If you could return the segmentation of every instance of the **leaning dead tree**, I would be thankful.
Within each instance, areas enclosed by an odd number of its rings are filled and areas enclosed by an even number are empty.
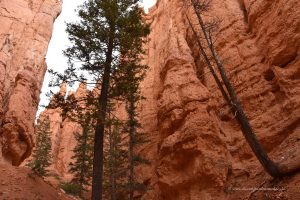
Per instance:
[[[196,43],[203,58],[210,71],[220,90],[222,95],[231,108],[231,110],[240,126],[243,134],[247,142],[251,148],[257,158],[263,167],[272,177],[276,178],[285,176],[294,173],[300,169],[300,162],[295,160],[295,163],[291,163],[291,166],[286,166],[282,164],[273,162],[270,158],[257,138],[252,128],[240,102],[232,85],[225,71],[222,60],[218,54],[214,45],[212,34],[217,24],[215,21],[211,22],[205,22],[202,17],[203,13],[209,11],[211,4],[211,0],[188,0],[188,6],[193,9],[193,11],[197,18],[197,24],[200,29],[199,33],[195,28],[187,14],[186,16],[193,34],[195,35]],[[221,78],[220,80],[219,75]]]

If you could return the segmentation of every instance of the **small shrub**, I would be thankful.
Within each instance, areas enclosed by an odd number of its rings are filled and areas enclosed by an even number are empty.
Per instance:
[[[81,193],[81,189],[82,190],[81,186],[75,183],[71,182],[65,182],[67,183],[62,183],[60,184],[60,188],[64,190],[67,193],[73,195],[77,195],[78,197]]]

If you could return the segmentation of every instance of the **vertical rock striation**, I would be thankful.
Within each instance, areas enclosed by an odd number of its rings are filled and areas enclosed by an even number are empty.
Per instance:
[[[34,122],[39,100],[39,96],[46,69],[45,61],[45,57],[49,41],[51,37],[53,24],[55,19],[60,12],[61,4],[60,0],[2,0],[0,3],[0,22],[1,26],[0,33],[0,136],[2,152],[3,157],[14,165],[19,165],[25,158],[29,156],[34,145],[32,135],[34,132]]]

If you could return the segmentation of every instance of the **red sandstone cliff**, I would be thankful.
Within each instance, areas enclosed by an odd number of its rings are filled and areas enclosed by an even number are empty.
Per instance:
[[[154,188],[145,194],[143,199],[185,200],[214,199],[240,199],[250,196],[251,191],[232,191],[225,188],[257,187],[270,178],[263,170],[243,138],[239,127],[222,97],[208,69],[203,63],[196,47],[196,43],[185,16],[186,11],[181,0],[159,0],[156,6],[152,8],[148,17],[151,24],[152,31],[149,37],[148,51],[145,61],[150,67],[148,74],[142,85],[143,95],[147,98],[141,108],[141,121],[145,130],[152,142],[146,145],[142,151],[148,157],[152,158],[152,166],[142,168],[136,173],[146,182]],[[263,144],[275,161],[283,161],[288,157],[297,156],[291,159],[299,159],[300,131],[300,26],[300,4],[299,0],[282,1],[278,0],[264,1],[213,0],[213,6],[207,15],[218,17],[222,21],[220,28],[216,34],[217,40],[215,44],[220,55],[224,61],[227,72],[255,131]],[[299,193],[293,184],[299,183],[300,177],[297,176],[279,184],[286,189],[284,198],[291,199],[299,198]],[[187,11],[190,18],[195,19],[194,13]],[[278,191],[271,194],[277,196],[283,195]],[[256,198],[254,193],[250,198]],[[266,181],[265,187],[270,186]],[[256,195],[264,195],[263,192]]]
[[[1,157],[15,165],[19,165],[24,159],[30,155],[33,144],[32,135],[34,131],[34,123],[42,84],[46,69],[45,61],[45,57],[49,41],[51,37],[53,24],[54,20],[60,12],[61,4],[59,0],[2,0],[0,3],[0,22],[1,26],[0,33],[0,142],[0,146],[2,150]]]

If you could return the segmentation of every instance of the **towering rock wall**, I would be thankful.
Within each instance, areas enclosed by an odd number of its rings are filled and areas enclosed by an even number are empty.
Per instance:
[[[33,144],[32,135],[34,131],[34,122],[39,100],[39,96],[46,69],[45,61],[45,57],[49,41],[51,37],[54,20],[60,12],[61,4],[60,0],[0,0],[0,22],[1,26],[0,33],[0,135],[2,154],[3,157],[14,165],[19,165],[24,159],[30,155]]]
[[[226,192],[226,188],[231,187],[237,183],[242,187],[247,187],[246,182],[254,184],[249,180],[261,174],[266,175],[243,138],[239,127],[217,88],[212,76],[202,60],[192,32],[186,19],[187,14],[198,31],[196,15],[187,6],[189,1],[175,0],[159,0],[156,5],[151,9],[147,19],[151,24],[151,33],[149,37],[145,62],[150,68],[147,76],[141,87],[146,100],[142,103],[140,112],[142,125],[151,142],[144,146],[141,150],[152,162],[152,166],[144,166],[137,170],[137,174],[141,180],[150,185],[152,189],[145,194],[143,199],[185,200],[214,199],[238,199],[237,193]],[[300,33],[300,4],[298,0],[283,1],[277,0],[270,1],[244,0],[212,0],[212,7],[208,13],[206,19],[212,16],[221,20],[220,26],[215,34],[215,45],[225,65],[226,70],[249,119],[254,129],[263,145],[276,161],[281,162],[295,154],[299,154],[300,126]],[[240,195],[248,195],[247,191]]]

